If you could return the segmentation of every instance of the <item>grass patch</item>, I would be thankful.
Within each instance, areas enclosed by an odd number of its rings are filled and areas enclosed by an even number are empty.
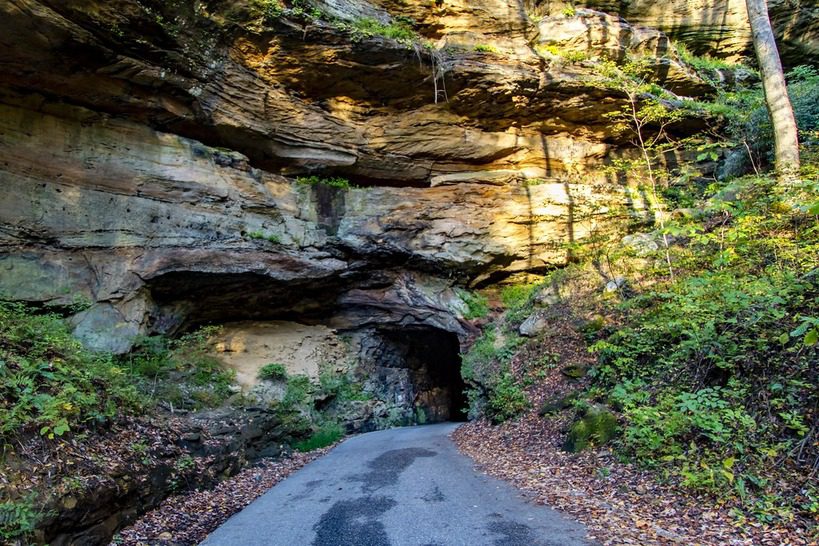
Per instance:
[[[325,447],[333,444],[345,436],[345,429],[339,423],[325,423],[307,439],[296,443],[292,446],[298,451],[303,452],[307,452]]]
[[[571,64],[582,62],[590,59],[591,57],[587,51],[582,51],[565,49],[555,44],[539,44],[535,46],[535,51],[540,55],[544,57],[555,57],[563,60]]]
[[[394,40],[401,43],[406,44],[416,43],[419,39],[417,34],[412,27],[409,21],[401,19],[397,19],[390,23],[383,23],[373,18],[363,18],[349,23],[349,27],[352,33],[354,40],[378,36]]]
[[[497,54],[500,52],[496,46],[489,44],[478,44],[473,48],[475,52],[488,53]]]
[[[464,313],[464,318],[468,320],[472,320],[486,317],[489,312],[488,299],[478,292],[461,289],[457,289],[456,292],[461,299],[466,305],[466,310]]]
[[[279,235],[271,233],[266,233],[262,231],[252,231],[247,233],[248,238],[255,240],[265,240],[275,244],[281,243],[281,239]]]
[[[258,378],[264,380],[282,380],[287,378],[287,372],[285,366],[279,363],[270,363],[263,366],[259,371],[257,375]]]

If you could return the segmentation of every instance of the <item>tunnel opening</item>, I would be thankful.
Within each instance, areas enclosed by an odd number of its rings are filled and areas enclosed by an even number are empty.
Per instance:
[[[466,420],[468,403],[466,392],[467,387],[461,375],[460,343],[456,335],[442,330],[426,327],[381,330],[373,339],[380,339],[383,346],[375,362],[375,377],[384,393],[396,403],[411,409],[412,413],[411,421],[416,424]]]
[[[150,286],[155,309],[152,319],[154,332],[176,335],[203,325],[216,325],[221,327],[214,344],[222,347],[217,356],[236,373],[237,381],[244,391],[250,392],[261,383],[257,375],[263,365],[273,362],[284,364],[290,375],[306,374],[317,384],[324,369],[349,375],[373,396],[372,403],[383,401],[389,416],[377,415],[378,408],[374,406],[372,418],[355,426],[367,430],[389,426],[466,420],[468,403],[465,383],[461,376],[460,341],[457,334],[435,326],[411,321],[435,321],[433,316],[399,307],[385,312],[381,298],[345,303],[344,294],[362,285],[353,278],[325,280],[321,283],[284,282],[253,274],[218,275],[176,272],[153,280]],[[333,401],[326,399],[321,402],[331,407]],[[378,286],[389,286],[383,280]]]

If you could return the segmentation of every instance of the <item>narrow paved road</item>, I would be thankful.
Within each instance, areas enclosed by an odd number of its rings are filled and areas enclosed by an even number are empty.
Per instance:
[[[452,545],[547,546],[566,546],[585,545],[583,527],[548,508],[527,503],[512,486],[475,472],[469,459],[458,452],[448,435],[458,424],[441,424],[368,433],[347,440],[326,456],[308,465],[273,488],[215,531],[201,544],[208,546],[448,546]]]

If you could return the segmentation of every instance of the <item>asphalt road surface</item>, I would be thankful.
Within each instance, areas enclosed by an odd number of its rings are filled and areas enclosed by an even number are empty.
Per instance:
[[[350,438],[325,456],[311,463],[274,487],[210,535],[202,544],[208,546],[446,546],[454,545],[541,546],[565,546],[586,545],[584,528],[550,509],[527,502],[516,489],[502,482],[475,472],[471,460],[459,453],[447,435],[459,425],[447,423],[374,432]]]

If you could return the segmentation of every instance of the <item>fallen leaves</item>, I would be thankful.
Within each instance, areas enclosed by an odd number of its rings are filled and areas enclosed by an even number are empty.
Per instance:
[[[534,496],[535,502],[553,507],[572,516],[587,526],[590,538],[604,545],[634,544],[644,546],[657,545],[762,546],[772,545],[804,546],[817,544],[809,538],[809,531],[796,524],[792,527],[777,527],[760,524],[736,526],[728,508],[714,505],[710,499],[686,493],[670,484],[661,484],[655,477],[628,464],[619,463],[608,449],[603,448],[572,454],[560,450],[563,437],[558,423],[531,412],[517,421],[494,426],[484,421],[466,423],[452,435],[461,451],[473,458],[480,470],[506,480]]]
[[[208,534],[279,482],[311,461],[327,453],[333,447],[329,447],[305,453],[296,453],[279,460],[266,459],[228,479],[221,482],[210,490],[198,490],[171,497],[162,502],[159,506],[119,533],[111,544],[129,546],[193,546],[205,539]]]

